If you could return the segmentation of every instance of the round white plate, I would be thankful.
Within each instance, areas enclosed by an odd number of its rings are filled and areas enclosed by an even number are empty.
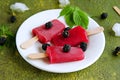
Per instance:
[[[26,49],[25,50],[20,48],[20,45],[25,41],[31,38],[32,38],[32,32],[31,34],[32,29],[49,21],[57,18],[58,17],[61,10],[62,9],[51,9],[53,10],[48,10],[40,12],[32,16],[23,22],[23,23],[19,28],[17,32],[16,38],[16,42],[17,48],[20,54],[24,59],[26,61],[33,66],[39,69],[44,70],[49,72],[60,73],[65,73],[72,72],[76,71],[81,70],[89,66],[95,62],[97,60],[98,60],[102,53],[104,49],[105,45],[105,40],[104,33],[102,32],[98,34],[90,36],[89,37],[89,42],[87,50],[85,52],[85,59],[80,61],[68,62],[64,63],[50,64],[47,58],[43,59],[35,60],[31,60],[27,58],[28,55],[32,53],[37,53],[44,52],[41,48],[41,43],[37,42],[32,46],[30,48]],[[90,27],[87,29],[92,29],[99,26],[93,19],[89,18],[89,23],[88,27]],[[62,22],[67,26],[65,23],[64,19],[65,18],[61,17],[58,19]]]

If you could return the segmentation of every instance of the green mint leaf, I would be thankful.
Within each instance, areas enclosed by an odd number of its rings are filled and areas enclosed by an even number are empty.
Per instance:
[[[81,22],[81,16],[77,10],[76,9],[73,13],[73,19],[75,24],[77,25],[81,25],[82,20]]]
[[[73,13],[73,19],[75,24],[81,26],[86,29],[88,28],[88,24],[89,20],[87,14],[79,9],[77,6],[75,10]]]
[[[65,20],[67,24],[71,29],[75,24],[73,20],[73,13],[71,13],[66,15],[65,16]]]
[[[12,35],[12,33],[9,29],[8,26],[4,25],[0,25],[0,36],[6,35],[4,36],[11,35]]]
[[[67,5],[67,6],[63,8],[63,9],[60,13],[59,17],[62,16],[66,15],[70,13],[75,9],[69,5]]]
[[[88,27],[88,25],[89,21],[88,16],[85,12],[81,11],[79,11],[79,13],[81,16],[81,23],[82,21],[81,26],[83,26],[86,30]]]

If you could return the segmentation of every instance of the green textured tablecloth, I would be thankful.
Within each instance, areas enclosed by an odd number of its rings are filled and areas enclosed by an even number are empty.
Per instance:
[[[120,16],[114,11],[112,7],[115,5],[119,7],[120,9],[120,0],[70,0],[71,5],[75,5],[80,7],[83,10],[89,14],[97,23],[105,28],[104,35],[105,33],[106,43],[105,48],[103,53],[101,57],[95,63],[89,67],[80,71],[70,73],[60,74],[46,72],[38,69],[32,66],[25,61],[23,59],[19,54],[17,51],[17,49],[13,49],[6,47],[0,49],[0,80],[119,80],[120,78],[120,59],[119,55],[118,57],[112,55],[112,50],[114,50],[116,46],[120,46],[120,38],[114,36],[114,33],[111,28],[116,22],[120,22]],[[0,24],[10,25],[9,26],[9,28],[15,33],[24,20],[25,20],[32,15],[38,12],[49,9],[55,9],[59,8],[59,5],[58,0],[0,0]],[[12,4],[16,2],[22,2],[26,4],[30,9],[30,10],[23,13],[16,13],[17,19],[18,20],[14,23],[12,23],[8,22],[8,20],[11,15],[9,7]],[[108,18],[104,20],[101,20],[100,17],[101,13],[104,13],[102,12],[107,12],[108,14]]]

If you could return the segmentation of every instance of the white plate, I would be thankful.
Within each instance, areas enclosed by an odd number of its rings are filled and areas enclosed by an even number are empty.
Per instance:
[[[90,36],[89,37],[89,42],[87,50],[85,52],[85,59],[81,61],[70,62],[64,63],[53,64],[49,64],[49,62],[47,58],[45,59],[35,60],[31,60],[26,57],[31,53],[37,53],[44,52],[41,48],[41,44],[38,42],[37,42],[31,47],[25,50],[21,49],[20,46],[23,42],[31,38],[32,38],[31,30],[36,27],[45,23],[53,19],[56,19],[58,17],[61,10],[62,9],[51,9],[53,10],[48,10],[40,12],[32,16],[25,21],[23,23],[18,30],[16,37],[16,42],[17,48],[20,54],[24,59],[26,61],[33,66],[39,69],[44,70],[49,72],[60,73],[65,73],[72,72],[76,71],[81,70],[89,66],[95,62],[97,60],[98,60],[102,53],[104,49],[105,45],[105,40],[104,33],[102,32],[98,34]],[[89,28],[87,29],[92,29],[99,26],[93,19],[89,18],[89,26],[88,24]],[[61,21],[67,26],[65,23],[64,19],[65,18],[61,17],[58,19]]]

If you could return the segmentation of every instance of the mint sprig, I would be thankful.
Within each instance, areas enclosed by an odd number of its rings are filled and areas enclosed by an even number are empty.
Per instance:
[[[88,16],[85,12],[81,10],[77,7],[72,6],[68,5],[65,7],[64,7],[60,13],[59,17],[62,16],[64,16],[66,22],[69,27],[72,28],[74,26],[79,26],[77,25],[81,26],[86,29],[88,28],[88,25],[89,21]]]
[[[14,48],[13,47],[15,48],[15,34],[12,33],[12,30],[11,32],[7,25],[0,25],[0,37],[5,37],[7,39],[5,45],[6,46],[10,48]],[[2,47],[1,45],[0,47]]]

